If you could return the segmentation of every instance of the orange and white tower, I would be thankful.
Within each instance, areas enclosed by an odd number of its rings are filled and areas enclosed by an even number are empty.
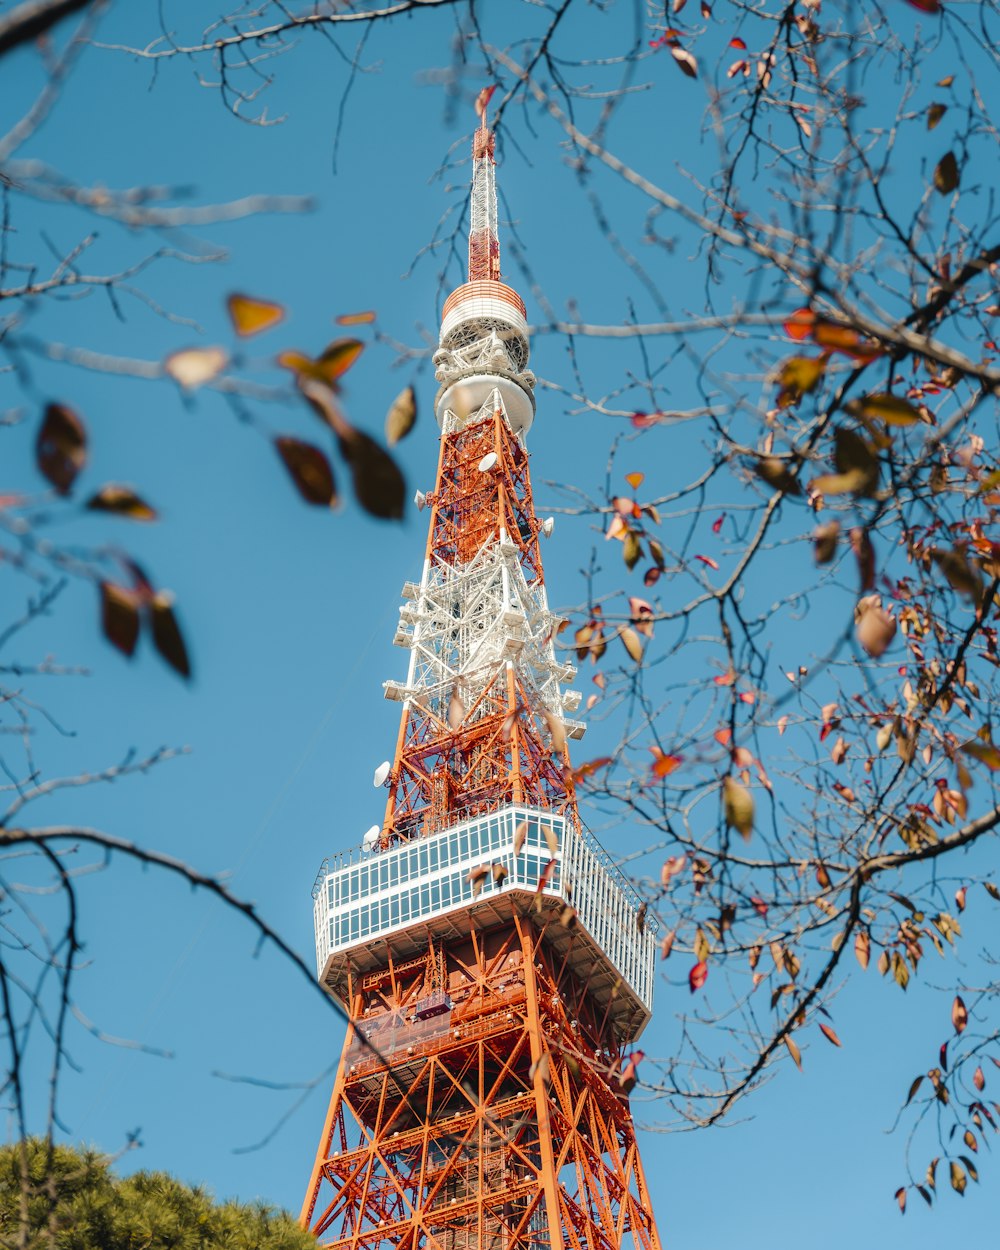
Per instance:
[[[500,281],[494,148],[482,98],[474,143],[468,278],[445,302],[436,367],[440,456],[434,492],[416,499],[431,515],[421,581],[405,583],[395,642],[411,652],[406,680],[385,683],[385,696],[403,704],[396,754],[374,777],[389,790],[385,816],[358,851],[323,862],[313,893],[319,979],[347,1008],[351,1020],[301,1216],[323,1245],[351,1250],[660,1250],[627,1099],[641,1054],[633,1046],[651,1016],[655,936],[632,886],[580,822],[566,741],[583,736],[584,725],[570,718],[580,695],[561,688],[576,672],[555,654],[557,620],[548,608],[538,543],[552,526],[535,518],[524,440],[535,412],[525,307],[517,293]]]

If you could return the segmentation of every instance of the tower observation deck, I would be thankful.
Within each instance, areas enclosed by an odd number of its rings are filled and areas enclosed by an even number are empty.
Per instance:
[[[385,696],[402,704],[394,760],[377,778],[388,790],[384,820],[356,851],[323,861],[313,891],[318,977],[349,1012],[350,1025],[300,1218],[322,1245],[350,1250],[660,1250],[627,1100],[640,1054],[631,1048],[650,1018],[656,937],[633,887],[580,821],[567,745],[586,730],[573,716],[581,696],[563,687],[576,673],[554,650],[558,621],[548,608],[538,539],[552,528],[535,517],[525,443],[536,409],[524,303],[500,278],[493,135],[485,120],[489,91],[480,96],[473,151],[468,280],[445,301],[436,366],[440,452],[434,492],[419,499],[429,512],[429,530],[420,582],[406,582],[394,642],[410,652],[406,679],[385,682]]]

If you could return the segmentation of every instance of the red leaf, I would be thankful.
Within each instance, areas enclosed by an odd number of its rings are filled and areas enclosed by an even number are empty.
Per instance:
[[[783,325],[784,330],[789,337],[797,341],[803,341],[809,338],[816,323],[816,315],[808,308],[802,308],[795,311]]]
[[[704,985],[707,979],[708,973],[708,965],[704,960],[700,960],[690,969],[688,978],[691,992],[694,993]]]
[[[697,554],[695,558],[714,570],[718,570],[720,565],[712,558],[708,556]]]
[[[760,897],[752,896],[750,901],[757,913],[766,919],[768,908]]]
[[[739,37],[734,37],[730,42],[728,46],[739,50],[745,50],[747,46],[744,40]]]

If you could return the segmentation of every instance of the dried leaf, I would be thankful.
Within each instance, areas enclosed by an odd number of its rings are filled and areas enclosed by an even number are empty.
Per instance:
[[[372,309],[348,314],[340,314],[335,319],[336,324],[345,327],[361,324],[368,324],[373,323],[376,319],[376,313]]]
[[[779,409],[795,405],[806,394],[815,389],[824,374],[827,364],[826,356],[814,357],[793,356],[784,362],[778,374],[779,390],[776,403]]]
[[[860,929],[856,934],[854,945],[855,954],[858,962],[862,969],[866,969],[869,963],[870,953],[870,938],[867,930]]]
[[[698,74],[698,64],[695,57],[684,49],[678,46],[672,46],[670,50],[676,62],[685,75],[691,78],[697,78]]]
[[[846,406],[846,411],[859,417],[879,420],[887,425],[910,426],[923,420],[921,413],[912,405],[903,399],[889,393],[879,393],[850,401]]]
[[[141,596],[135,591],[112,583],[102,582],[100,586],[102,625],[102,632],[110,643],[129,657],[134,654],[140,631],[140,610]]]
[[[523,850],[529,829],[529,822],[523,819],[516,827],[513,840],[513,848],[515,856],[519,856]]]
[[[625,480],[634,490],[638,489],[645,479],[645,474],[642,472],[632,472],[625,475]]]
[[[76,478],[85,465],[87,458],[87,440],[84,424],[74,411],[65,405],[52,403],[46,407],[41,426],[36,437],[35,452],[37,468],[61,496],[68,495]]]
[[[928,131],[933,130],[941,121],[947,110],[947,106],[939,102],[933,102],[928,106],[927,113],[927,127]]]
[[[291,436],[276,436],[274,444],[294,483],[303,499],[309,504],[334,507],[338,501],[332,469],[326,454],[312,444]]]
[[[676,934],[676,930],[672,929],[663,938],[661,944],[661,959],[664,960],[668,958],[673,948]]]
[[[128,519],[147,522],[158,520],[158,513],[136,493],[131,487],[109,483],[104,486],[88,500],[85,506],[88,510],[108,512]]]
[[[783,1040],[793,1060],[801,1072],[802,1069],[801,1053],[798,1046],[790,1035],[786,1034]]]
[[[250,337],[263,332],[278,324],[285,318],[285,308],[277,303],[241,294],[235,293],[228,297],[227,308],[235,333],[241,337]]]
[[[948,151],[940,160],[935,168],[933,175],[934,187],[942,194],[950,194],[959,186],[959,170],[955,156],[952,151]]]
[[[207,348],[187,349],[172,353],[163,362],[164,371],[186,390],[192,390],[204,385],[213,380],[223,372],[229,362],[228,354],[222,347],[209,347]]]
[[[895,1193],[895,1197],[901,1213],[905,1213],[906,1205],[907,1192],[904,1187],[900,1187]]]
[[[468,873],[465,879],[467,884],[472,885],[472,893],[474,898],[478,897],[482,890],[485,882],[486,877],[490,871],[489,867],[485,865],[480,865],[471,869]]]
[[[723,804],[725,821],[728,826],[736,829],[745,840],[749,841],[752,835],[754,816],[754,802],[750,791],[729,774],[723,780]]]
[[[690,992],[696,993],[706,982],[708,974],[708,966],[706,961],[702,959],[697,962],[690,970],[688,976]]]
[[[186,679],[191,676],[191,667],[185,644],[173,611],[174,598],[170,592],[161,590],[155,593],[150,604],[152,637],[155,648],[170,667]]]
[[[967,1184],[966,1174],[960,1165],[955,1161],[951,1161],[950,1166],[950,1182],[953,1189],[960,1195],[964,1195]]]
[[[641,663],[643,656],[643,646],[638,634],[630,626],[624,626],[620,632],[620,637],[630,657],[637,663]]]
[[[840,531],[840,523],[835,519],[817,527],[813,533],[814,552],[816,564],[826,564],[832,562],[836,553]]]
[[[505,865],[499,862],[493,862],[490,867],[491,874],[494,882],[498,887],[502,887],[509,873]]]
[[[829,1026],[822,1022],[819,1022],[819,1029],[828,1040],[834,1045],[838,1047],[843,1046],[836,1032]]]
[[[566,748],[567,741],[565,727],[562,717],[557,713],[544,709],[544,717],[551,736],[552,750],[560,755]]]
[[[458,732],[465,718],[466,710],[456,685],[452,690],[447,711],[447,718],[449,725],[453,732]]]
[[[860,600],[856,612],[856,634],[859,643],[865,652],[874,658],[880,657],[887,649],[895,637],[897,626],[895,618],[881,606],[880,596],[874,595]]]
[[[768,456],[759,458],[754,467],[756,474],[771,487],[791,495],[800,495],[802,488],[797,478],[792,474],[792,466],[787,462],[777,457]]]
[[[417,414],[416,393],[411,384],[401,392],[392,403],[387,414],[385,424],[386,441],[390,447],[394,446],[409,433],[414,426]]]
[[[961,1034],[967,1026],[968,1022],[968,1014],[967,1009],[961,996],[956,996],[953,1003],[951,1017],[956,1033]]]
[[[551,858],[557,857],[559,849],[558,838],[553,828],[546,824],[541,826],[540,830],[543,836]]]

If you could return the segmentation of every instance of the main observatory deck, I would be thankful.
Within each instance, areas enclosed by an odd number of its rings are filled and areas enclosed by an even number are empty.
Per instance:
[[[655,926],[640,917],[641,899],[624,875],[588,831],[576,832],[561,815],[522,806],[513,806],[464,822],[452,828],[382,852],[351,851],[322,864],[313,890],[317,969],[320,980],[339,996],[345,994],[347,968],[362,974],[382,965],[387,942],[398,959],[425,947],[428,934],[443,935],[453,931],[455,914],[472,911],[483,928],[505,921],[516,911],[540,908],[542,921],[571,903],[578,916],[572,928],[552,922],[546,927],[550,938],[599,997],[622,998],[621,1011],[644,1024],[651,1012],[655,959]],[[488,870],[475,887],[469,873],[501,864],[507,873],[499,883]],[[548,862],[555,860],[546,886],[537,887]],[[552,856],[546,826],[559,849]],[[515,842],[521,825],[522,847],[515,854]]]

